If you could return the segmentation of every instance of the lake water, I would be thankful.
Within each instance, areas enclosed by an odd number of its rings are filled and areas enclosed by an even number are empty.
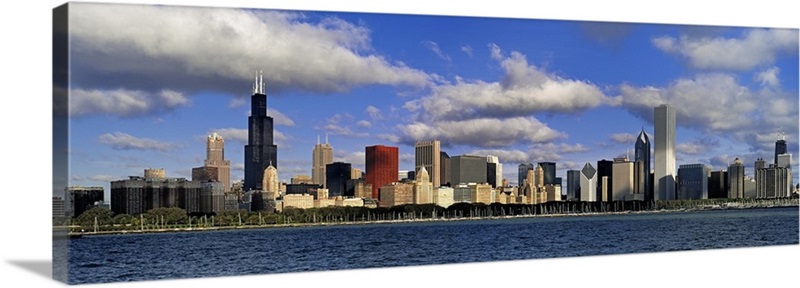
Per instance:
[[[461,221],[253,229],[195,232],[183,232],[137,235],[89,236],[70,241],[68,278],[71,284],[221,276],[435,264],[493,261],[614,254],[798,244],[798,207],[783,208],[586,216],[525,218]]]

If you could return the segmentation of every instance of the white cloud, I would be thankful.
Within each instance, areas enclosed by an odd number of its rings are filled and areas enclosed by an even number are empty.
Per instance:
[[[377,120],[382,119],[383,117],[380,109],[371,105],[369,105],[365,110],[365,112],[372,118],[370,119]]]
[[[744,33],[738,38],[712,37],[692,38],[684,35],[679,38],[666,36],[652,39],[653,45],[664,52],[677,54],[686,58],[691,66],[702,69],[715,69],[748,70],[760,66],[773,64],[780,54],[796,53],[798,45],[798,35],[796,30],[790,29],[752,29]]]
[[[364,133],[353,131],[350,127],[337,125],[335,124],[328,124],[322,129],[332,135],[352,136],[357,137],[364,137],[368,136],[368,133]]]
[[[511,149],[513,150],[497,149],[485,149],[481,150],[474,150],[466,154],[473,155],[484,156],[488,155],[492,155],[497,156],[501,163],[516,163],[529,162],[529,157],[528,153],[519,150]]]
[[[773,67],[758,73],[755,77],[756,80],[761,83],[762,86],[773,87],[779,87],[780,83],[779,76],[780,68],[772,66]]]
[[[693,79],[679,79],[664,88],[646,87],[634,87],[627,84],[621,86],[622,105],[635,114],[652,123],[654,107],[667,103],[672,105],[676,110],[678,124],[687,127],[703,128],[718,131],[735,131],[749,125],[753,120],[752,115],[758,105],[755,95],[748,88],[737,83],[736,79],[732,75],[712,73],[714,74],[699,74]]]
[[[272,108],[267,108],[267,115],[273,118],[274,122],[275,125],[288,126],[294,126],[295,124],[293,120],[287,116],[276,109]]]
[[[679,143],[675,146],[675,150],[679,153],[687,155],[696,155],[708,153],[718,146],[719,141],[714,139],[708,138],[700,138],[687,142]]]
[[[636,136],[630,133],[614,133],[609,136],[609,139],[619,144],[631,144],[635,142]]]
[[[473,55],[473,48],[469,45],[465,45],[461,47],[461,51],[470,56],[471,58]]]
[[[568,113],[580,111],[595,107],[609,100],[599,88],[588,82],[563,78],[546,72],[528,63],[525,55],[515,51],[507,58],[496,45],[492,45],[492,58],[498,61],[504,70],[504,78],[500,82],[467,81],[457,77],[455,84],[442,84],[433,88],[431,96],[408,102],[404,107],[410,110],[421,107],[424,112],[419,114],[426,118],[452,120],[485,117],[505,117],[528,116],[536,112],[559,112]]]
[[[128,134],[120,132],[116,132],[112,133],[107,133],[98,137],[100,143],[109,145],[116,150],[147,150],[168,151],[177,148],[179,145],[146,138],[138,138]]]
[[[373,125],[368,121],[364,120],[360,120],[362,121],[356,122],[357,126],[364,128],[369,128]]]
[[[245,167],[244,163],[240,163],[236,162],[231,164],[231,169],[235,171],[244,171],[244,167]]]
[[[452,61],[451,60],[450,56],[444,53],[441,49],[437,43],[429,40],[421,41],[421,45],[428,49],[438,56],[440,58],[448,62]]]
[[[113,89],[115,90],[96,90],[70,89],[70,115],[75,116],[80,116],[98,114],[111,114],[123,116],[134,116],[150,114],[159,111],[169,111],[189,104],[189,100],[182,94],[178,92],[170,90],[163,90],[157,93],[153,93],[137,90]]]
[[[84,87],[114,85],[118,87],[152,85],[154,79],[160,80],[158,85],[169,85],[178,90],[192,90],[201,88],[214,88],[236,94],[252,79],[255,70],[263,69],[268,92],[289,88],[317,92],[332,92],[345,91],[357,86],[377,84],[423,87],[429,84],[431,78],[426,73],[391,61],[372,50],[369,28],[335,18],[316,19],[299,13],[223,8],[79,3],[71,7],[70,32],[74,62],[82,64],[74,68],[86,77],[72,79]]]
[[[413,143],[426,139],[439,139],[443,142],[457,143],[479,147],[501,147],[519,143],[534,143],[550,141],[567,136],[550,128],[545,124],[532,117],[517,117],[508,119],[484,118],[457,121],[439,121],[432,124],[417,122],[411,124],[397,126],[401,132],[401,143]]]
[[[108,182],[125,179],[123,177],[115,176],[105,175],[99,174],[101,175],[93,175],[86,178],[91,181],[102,182]]]
[[[354,167],[364,167],[365,163],[365,151],[361,151],[351,152],[343,150],[334,150],[334,161],[339,162],[350,163]]]
[[[392,134],[379,134],[375,136],[379,139],[380,139],[392,142],[393,143],[398,143],[402,140],[401,139],[399,136]]]
[[[207,134],[216,133],[221,135],[226,142],[233,140],[234,141],[238,141],[242,143],[248,143],[248,129],[232,128],[219,128],[217,129],[213,129]]]
[[[503,149],[488,149],[474,150],[469,153],[471,155],[493,155],[498,156],[500,162],[517,164],[550,161],[557,161],[563,159],[562,154],[568,154],[586,152],[590,149],[581,144],[573,144],[561,143],[557,144],[550,142],[548,143],[539,143],[531,145],[527,151],[522,151],[514,149],[509,150]]]
[[[238,108],[248,104],[248,102],[245,98],[239,97],[234,97],[229,103],[229,108]]]

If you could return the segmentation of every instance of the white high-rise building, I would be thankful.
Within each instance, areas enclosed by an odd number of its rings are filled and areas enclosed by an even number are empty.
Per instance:
[[[597,171],[588,161],[586,163],[580,172],[580,200],[586,202],[591,202],[598,201],[596,192],[597,186]]]
[[[333,163],[333,151],[332,146],[328,143],[327,134],[326,137],[326,143],[321,144],[318,138],[318,143],[314,146],[312,156],[312,183],[315,184],[322,185],[324,188],[326,184],[326,165]]]
[[[675,148],[676,113],[675,108],[666,103],[654,108],[655,143],[654,148],[654,196],[654,200],[674,200],[676,191],[675,181],[676,171]]]
[[[487,155],[487,163],[495,163],[496,167],[495,174],[496,174],[495,179],[494,177],[496,183],[489,183],[494,185],[494,187],[501,187],[502,185],[503,176],[502,163],[500,163],[499,158],[496,156],[491,155]]]

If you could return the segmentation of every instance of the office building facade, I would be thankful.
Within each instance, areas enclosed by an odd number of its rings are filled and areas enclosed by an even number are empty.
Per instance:
[[[634,159],[633,159],[635,167],[635,181],[638,193],[644,194],[644,199],[648,201],[653,200],[650,178],[649,176],[651,168],[651,143],[649,137],[642,128],[638,136],[634,146]]]
[[[580,201],[587,202],[591,202],[598,201],[597,186],[598,181],[597,178],[598,174],[596,169],[587,161],[584,166],[580,172]]]
[[[734,163],[728,167],[727,175],[728,179],[728,189],[727,198],[744,198],[746,190],[746,183],[748,182],[745,177],[745,166],[739,158],[735,158]]]
[[[441,186],[441,157],[440,140],[434,140],[432,141],[420,141],[415,143],[415,172],[418,172],[423,166],[427,171],[430,176],[430,180],[434,187],[438,187]]]
[[[676,126],[676,109],[668,104],[664,104],[654,108],[655,139],[654,152],[655,156],[654,167],[654,196],[655,200],[674,200],[676,188],[675,180],[676,172],[675,146]]]
[[[365,147],[365,157],[366,183],[372,186],[372,199],[379,199],[379,189],[385,185],[397,181],[399,168],[399,158],[398,147],[379,145]]]
[[[487,183],[486,170],[486,161],[484,157],[469,155],[459,155],[451,158],[451,179],[453,184],[468,183]]]
[[[333,163],[326,165],[325,171],[326,186],[330,197],[343,196],[354,196],[354,183],[351,178],[351,172],[352,166],[350,163],[338,162],[333,162]]]
[[[313,149],[312,154],[312,172],[311,179],[312,183],[320,185],[326,188],[326,165],[333,163],[333,151],[332,146],[328,143],[326,135],[326,143],[322,144],[320,143],[319,139]]]
[[[678,182],[677,193],[677,199],[681,200],[685,200],[708,199],[708,179],[710,175],[710,168],[703,164],[688,164],[679,166],[677,178]]]

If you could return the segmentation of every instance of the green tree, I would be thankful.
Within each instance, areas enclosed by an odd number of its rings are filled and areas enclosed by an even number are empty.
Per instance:
[[[98,225],[102,226],[111,225],[112,221],[113,212],[108,209],[100,207],[96,207],[85,211],[80,215],[76,219],[75,224],[85,227],[93,227],[95,224],[95,218]]]

